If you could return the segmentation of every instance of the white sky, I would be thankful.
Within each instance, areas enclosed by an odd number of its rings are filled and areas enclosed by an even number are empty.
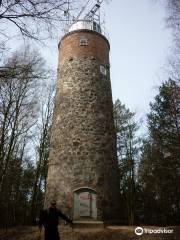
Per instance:
[[[167,57],[170,52],[170,48],[172,45],[172,39],[170,30],[166,28],[166,23],[165,19],[166,15],[165,9],[162,5],[158,4],[151,0],[113,0],[106,8],[106,24],[110,35],[111,53],[111,75],[113,98],[114,100],[118,98],[129,107],[132,111],[136,111],[140,116],[145,115],[149,108],[149,103],[157,93],[156,86],[159,85],[162,80],[167,80],[168,76],[162,69],[167,60]]]

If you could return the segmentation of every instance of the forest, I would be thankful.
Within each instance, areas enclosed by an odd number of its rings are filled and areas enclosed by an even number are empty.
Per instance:
[[[57,1],[53,0],[42,1],[32,0],[23,1],[5,0],[0,0],[0,57],[0,175],[0,227],[5,227],[36,224],[40,210],[43,206],[47,173],[54,100],[56,72],[48,67],[40,52],[33,48],[33,41],[44,43],[44,39],[48,38],[59,25],[63,24],[63,20],[66,2],[62,0]],[[116,132],[117,150],[121,203],[120,201],[122,220],[121,224],[126,225],[144,224],[151,225],[180,225],[180,119],[180,4],[179,0],[166,0],[166,5],[169,14],[166,20],[167,27],[172,28],[174,41],[173,48],[176,54],[172,54],[169,64],[169,79],[162,79],[162,83],[159,85],[158,92],[153,101],[149,103],[149,112],[144,123],[140,122],[136,113],[132,111],[118,99],[114,103],[114,121]],[[22,39],[28,39],[28,43],[18,50],[9,51],[6,43],[13,37],[11,29],[4,25],[9,23],[17,29]],[[145,134],[141,134],[141,126],[145,124],[147,129]],[[77,1],[71,0],[72,6],[77,5]]]

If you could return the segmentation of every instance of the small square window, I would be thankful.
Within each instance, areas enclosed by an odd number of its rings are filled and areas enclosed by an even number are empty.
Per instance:
[[[82,46],[87,46],[88,45],[88,41],[87,38],[80,38],[79,45]]]

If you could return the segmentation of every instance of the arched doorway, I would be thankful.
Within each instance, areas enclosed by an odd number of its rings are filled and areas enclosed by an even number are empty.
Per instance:
[[[97,194],[95,190],[87,187],[83,187],[75,190],[74,191],[74,211],[73,217],[75,220],[78,219],[97,219],[97,204],[96,206],[97,198]]]

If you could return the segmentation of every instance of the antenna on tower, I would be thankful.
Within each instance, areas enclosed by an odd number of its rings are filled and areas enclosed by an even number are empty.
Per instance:
[[[94,17],[98,17],[99,20],[99,16],[96,14],[98,10],[99,10],[101,5],[104,0],[97,0],[97,2],[89,12],[85,15],[84,20],[87,20],[92,21],[96,18]]]
[[[63,31],[66,32],[66,30],[70,24],[70,4],[69,0],[66,2],[66,6],[67,6],[64,10],[64,14],[65,20],[63,28]]]
[[[92,1],[93,0],[84,0],[85,2],[84,6],[81,9],[77,16],[75,17],[70,14],[71,9],[71,5],[70,2],[72,1],[67,1],[67,5],[68,3],[66,10],[64,11],[64,15],[66,18],[66,25],[64,29],[64,32],[75,31],[73,30],[82,29],[87,29],[99,32],[100,33],[102,33],[101,28],[101,18],[100,9],[101,5],[104,1],[107,2],[107,0],[95,0],[95,2],[93,6],[91,4],[91,9],[89,6],[90,5]],[[86,8],[90,8],[90,10],[86,12]]]
[[[88,5],[91,0],[88,0],[84,6],[85,7],[82,7],[81,11],[79,13],[75,19],[76,19],[77,22],[78,20],[79,19],[81,15],[84,11]]]

